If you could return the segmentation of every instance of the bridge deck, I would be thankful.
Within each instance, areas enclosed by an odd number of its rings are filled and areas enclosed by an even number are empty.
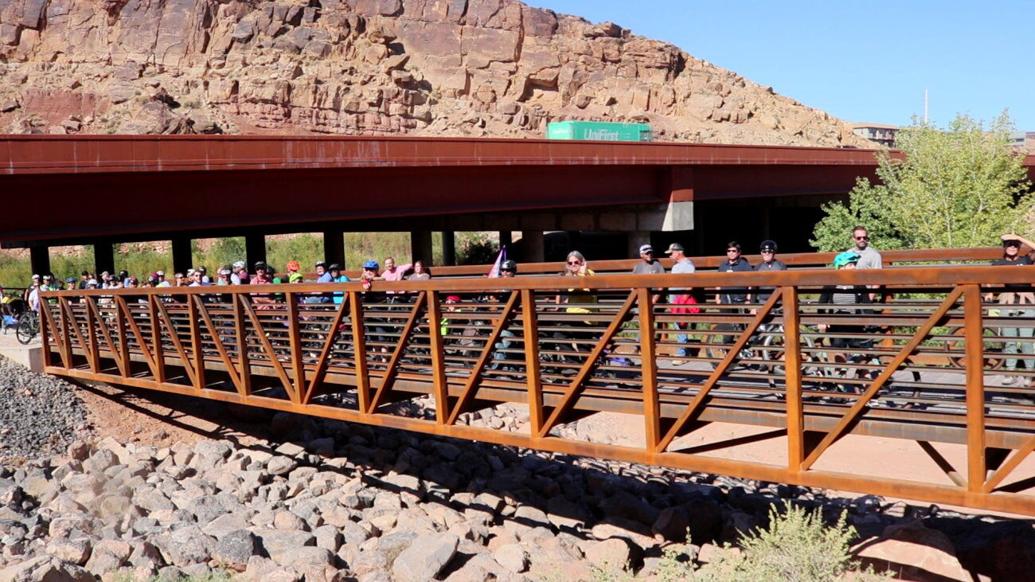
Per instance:
[[[419,283],[377,283],[366,292],[357,284],[59,292],[47,294],[44,319],[46,369],[50,373],[397,428],[540,449],[664,465],[752,478],[850,490],[1035,515],[1025,459],[1035,447],[1035,401],[1029,384],[1033,381],[1035,313],[983,300],[983,295],[1005,284],[1032,285],[1029,270],[988,267],[924,267],[836,273],[816,270],[771,273],[522,278],[509,280],[445,279]],[[830,472],[817,468],[847,434],[917,440],[945,470],[946,481],[937,483]],[[770,463],[747,462],[686,451],[684,435],[711,421],[781,428],[787,455]],[[560,426],[594,412],[620,412],[643,418],[644,448],[599,444],[561,436]],[[528,404],[531,426],[524,432],[467,427],[466,414],[501,403]],[[855,307],[820,302],[821,291],[834,285],[879,286],[887,302]],[[718,286],[763,289],[763,301],[733,305],[714,303]],[[1006,347],[1020,347],[1018,372],[1005,369]],[[934,445],[963,447],[963,459],[947,460]],[[434,413],[395,404],[415,398],[425,399]],[[677,304],[671,300],[692,288],[699,304]]]

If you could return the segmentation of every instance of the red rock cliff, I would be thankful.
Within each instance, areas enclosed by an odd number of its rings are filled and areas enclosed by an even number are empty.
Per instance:
[[[303,0],[282,2],[195,0],[0,0],[0,132],[164,133],[201,132],[542,136],[546,120],[593,119],[649,121],[662,139],[714,142],[864,145],[842,122],[686,53],[675,46],[639,37],[612,23],[597,24],[508,0]]]

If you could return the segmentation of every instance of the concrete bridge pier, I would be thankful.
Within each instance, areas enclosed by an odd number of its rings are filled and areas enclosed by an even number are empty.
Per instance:
[[[42,276],[50,272],[51,268],[49,250],[49,246],[32,246],[30,249],[30,262],[33,273]]]
[[[339,229],[332,229],[323,232],[324,260],[328,265],[336,263],[342,266],[343,269],[346,268],[345,261],[346,257],[344,239],[344,232]]]
[[[94,252],[94,266],[95,274],[98,278],[105,271],[112,273],[115,271],[114,251],[114,243],[112,240],[102,239],[94,242],[93,246]]]
[[[248,270],[253,270],[254,264],[260,261],[264,262],[267,260],[266,255],[266,247],[265,236],[261,234],[250,233],[245,236],[246,259],[248,264]]]
[[[411,231],[410,235],[411,243],[411,260],[414,261],[420,260],[424,261],[426,265],[431,263],[433,257],[432,238],[431,231],[422,230],[420,231]]]
[[[186,273],[193,265],[191,238],[178,237],[171,240],[173,271],[179,273]]]

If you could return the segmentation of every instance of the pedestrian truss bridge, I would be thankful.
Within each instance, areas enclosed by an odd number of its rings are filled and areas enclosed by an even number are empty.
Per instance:
[[[823,255],[796,255],[788,272],[718,273],[705,270],[715,260],[701,260],[693,275],[638,275],[602,272],[590,277],[526,276],[510,279],[463,277],[464,268],[438,270],[431,281],[355,283],[71,291],[44,293],[41,328],[46,372],[83,381],[100,382],[477,441],[1006,512],[1035,515],[1035,372],[1035,312],[997,303],[1000,293],[1021,291],[1035,283],[1035,269],[945,263],[989,254],[923,251],[892,256],[884,270],[838,272],[815,266],[830,259]],[[589,442],[560,429],[568,423],[600,412],[627,415],[642,426],[643,441],[635,446]],[[910,442],[928,455],[936,474],[872,474],[843,468],[845,459],[888,455],[887,442]],[[518,429],[478,428],[467,424],[472,412],[504,403],[528,405],[529,425]],[[846,306],[819,302],[823,291],[837,285],[866,289],[879,303]],[[694,444],[694,433],[715,422],[755,429],[745,436]],[[737,455],[738,448],[762,439],[779,439],[781,454],[762,460]],[[719,288],[747,289],[764,300],[735,305],[715,303]],[[671,297],[690,294],[697,304],[673,304]],[[628,271],[631,262],[599,266]],[[561,270],[557,264],[521,272]],[[428,406],[400,406],[412,400]]]

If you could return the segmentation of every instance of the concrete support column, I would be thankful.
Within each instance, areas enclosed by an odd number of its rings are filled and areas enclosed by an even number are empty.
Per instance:
[[[651,244],[651,233],[648,231],[634,231],[628,233],[627,252],[627,258],[639,258],[639,246],[646,244]]]
[[[94,262],[95,274],[99,277],[101,273],[106,271],[113,274],[115,270],[114,255],[114,245],[112,241],[106,240],[102,240],[93,243],[94,253]]]
[[[30,249],[30,262],[33,273],[42,276],[51,272],[51,268],[50,263],[49,246],[32,246]]]
[[[431,231],[411,231],[410,237],[411,239],[411,255],[410,260],[413,261],[421,260],[428,264],[432,261],[432,240]]]
[[[191,268],[193,261],[191,249],[191,238],[179,237],[172,240],[172,259],[174,272],[183,273],[185,274],[187,270]]]
[[[448,230],[442,232],[443,256],[443,265],[456,265],[455,231]]]
[[[247,268],[252,271],[255,263],[261,261],[266,262],[266,247],[265,236],[262,234],[246,234],[245,240]]]
[[[512,233],[509,229],[505,231],[499,231],[498,235],[499,239],[500,247],[512,247],[513,243],[512,237]]]
[[[521,261],[528,263],[545,262],[545,239],[544,232],[540,231],[522,231],[521,245],[522,249],[521,257]]]
[[[329,265],[336,263],[345,268],[345,253],[344,236],[342,230],[328,230],[323,232],[324,254],[324,259]]]

